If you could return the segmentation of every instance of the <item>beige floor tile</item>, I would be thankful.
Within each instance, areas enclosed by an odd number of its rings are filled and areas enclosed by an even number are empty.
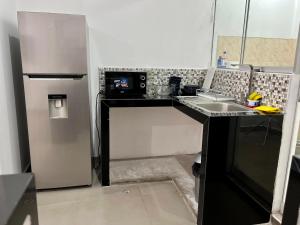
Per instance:
[[[67,201],[61,204],[61,199],[58,203],[54,203],[43,205],[39,205],[39,217],[41,225],[82,225],[86,224],[93,225],[109,225],[126,224],[139,225],[141,224],[150,225],[150,221],[147,217],[147,215],[139,189],[137,186],[132,186],[126,187],[118,186],[116,187],[99,189],[98,193],[90,194],[86,188],[86,198],[83,198],[83,193],[81,193],[81,197],[73,201]],[[93,188],[89,189],[94,192]]]
[[[182,159],[182,163],[184,164],[187,169],[191,170],[192,164],[195,156],[191,155],[184,156],[179,156],[175,158],[174,156],[166,157],[161,157],[141,159],[130,160],[112,161],[110,163],[110,173],[111,183],[114,184],[129,182],[144,181],[154,181],[170,179],[168,180],[174,180],[184,195],[187,200],[189,204],[193,209],[195,214],[197,214],[198,206],[197,202],[195,200],[195,195],[194,190],[195,184],[194,177],[189,175],[188,173],[179,162],[177,159]]]
[[[37,199],[38,205],[42,206],[43,205],[48,205],[61,203],[72,202],[81,201],[79,200],[85,199],[89,197],[93,197],[99,193],[101,189],[100,188],[92,187],[78,187],[76,188],[64,189],[60,190],[42,191],[37,193]]]
[[[76,225],[82,224],[101,225],[117,225],[122,224],[127,225],[139,225],[141,224],[150,225],[150,221],[148,217],[147,213],[143,205],[143,202],[140,195],[127,197],[117,195],[115,196],[111,195],[111,197],[102,199],[102,201],[92,200],[85,201],[81,202],[78,206],[78,219]]]
[[[94,195],[99,195],[101,190],[102,190],[97,177],[96,176],[95,172],[93,172],[93,185],[91,186],[78,187],[62,189],[56,189],[43,191],[43,190],[38,192],[37,195],[37,199],[38,205],[45,205],[70,202],[78,201],[83,199],[92,198],[96,196]]]
[[[68,202],[66,203],[62,203],[43,206],[38,206],[38,210],[39,222],[40,225],[64,225],[73,224],[76,222],[77,210],[77,203],[74,203]]]
[[[123,185],[117,185],[102,188],[98,187],[83,188],[67,190],[45,192],[39,193],[39,199],[38,206],[40,225],[124,225],[158,225],[162,224],[167,225],[185,225],[196,224],[194,216],[185,203],[173,182],[159,182]]]
[[[181,165],[188,173],[191,177],[194,177],[192,173],[192,165],[194,164],[194,160],[195,160],[197,155],[195,154],[191,154],[189,155],[176,155],[175,157],[177,160]]]
[[[156,225],[161,224],[167,225],[171,224],[185,225],[189,225],[196,224],[196,219],[193,215],[191,209],[188,208],[185,203],[181,193],[176,189],[176,187],[172,181],[167,182],[162,182],[151,184],[147,184],[140,186],[141,191],[143,200],[147,210],[148,215],[151,219],[151,223]]]

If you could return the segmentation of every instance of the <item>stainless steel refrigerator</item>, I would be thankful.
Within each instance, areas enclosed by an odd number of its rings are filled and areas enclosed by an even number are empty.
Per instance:
[[[91,185],[91,161],[90,116],[87,68],[86,27],[85,17],[81,15],[75,15],[48,13],[26,12],[18,12],[18,20],[21,50],[28,128],[32,171],[35,176],[37,189],[43,189],[87,185]]]

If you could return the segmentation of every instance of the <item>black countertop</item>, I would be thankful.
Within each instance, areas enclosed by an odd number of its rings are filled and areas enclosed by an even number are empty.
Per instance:
[[[103,106],[112,107],[160,107],[158,106],[164,107],[173,106],[173,102],[174,98],[167,96],[162,97],[156,96],[145,96],[142,98],[108,98],[104,96],[101,96],[100,99],[101,104],[103,104]]]
[[[109,107],[147,107],[170,106],[179,107],[183,105],[207,117],[232,117],[264,115],[270,115],[265,113],[254,110],[246,112],[212,112],[204,110],[193,103],[189,98],[194,98],[197,96],[177,96],[173,97],[167,96],[148,96],[146,95],[141,98],[107,98],[104,96],[100,96],[100,101],[105,105]],[[202,103],[218,103],[215,101],[200,97],[197,97],[197,102]],[[282,113],[275,113],[271,115],[284,115]],[[236,103],[240,106],[242,104]]]
[[[138,97],[122,98],[113,98],[107,97],[103,95],[101,95],[100,98],[100,100],[116,100],[120,101],[121,100],[125,101],[132,100],[173,100],[174,98],[175,97],[167,96],[153,96],[145,95],[142,97]]]
[[[33,179],[33,175],[31,174],[17,174],[13,175],[1,175],[0,178],[0,225],[6,225],[14,212],[25,193],[28,187],[32,181]]]

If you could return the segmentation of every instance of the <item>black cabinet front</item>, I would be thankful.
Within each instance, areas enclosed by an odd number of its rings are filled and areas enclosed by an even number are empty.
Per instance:
[[[204,193],[204,198],[200,200],[204,210],[200,212],[198,224],[209,225],[249,225],[269,222],[273,197],[273,191],[277,167],[281,141],[282,116],[273,116],[234,117],[228,118],[210,118],[208,151],[202,153],[206,160],[206,174],[205,178],[201,183]]]
[[[268,211],[271,211],[273,196],[273,192],[281,143],[282,117],[271,117],[263,116],[265,117],[245,118],[240,118],[236,124],[236,136],[235,140],[231,174],[234,179],[242,185],[246,187],[249,192],[253,194]]]

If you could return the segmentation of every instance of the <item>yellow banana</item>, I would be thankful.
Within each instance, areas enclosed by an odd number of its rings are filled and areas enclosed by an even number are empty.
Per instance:
[[[255,109],[261,111],[269,113],[273,113],[280,112],[282,111],[278,108],[273,107],[269,106],[258,106],[260,107],[255,107]]]
[[[258,94],[254,96],[253,100],[257,100],[262,99],[262,96],[259,94]]]
[[[250,100],[254,100],[255,96],[260,95],[256,92],[254,92],[250,94],[248,98]]]

